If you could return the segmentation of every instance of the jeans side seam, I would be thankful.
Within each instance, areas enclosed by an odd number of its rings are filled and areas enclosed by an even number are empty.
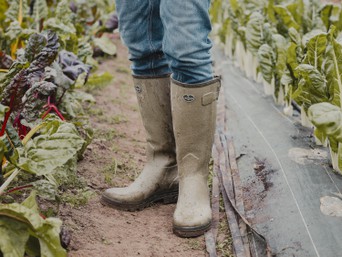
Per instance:
[[[150,46],[151,52],[155,52],[156,51],[153,45],[152,31],[153,17],[153,5],[152,1],[154,0],[149,0],[149,5],[150,9],[149,16],[149,22],[148,35],[148,39]],[[154,68],[153,58],[152,60],[151,58],[150,66],[151,72],[152,70],[153,75],[155,75]]]

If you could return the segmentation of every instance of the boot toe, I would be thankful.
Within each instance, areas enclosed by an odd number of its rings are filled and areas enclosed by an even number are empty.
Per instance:
[[[200,208],[202,209],[187,208],[186,211],[176,211],[174,215],[173,230],[175,234],[181,237],[196,237],[202,235],[209,229],[210,229],[212,217],[210,208]]]
[[[128,190],[126,189],[128,188],[112,188],[105,190],[102,195],[102,197],[112,201],[114,202],[125,203],[136,203],[141,201],[146,198],[143,192]]]

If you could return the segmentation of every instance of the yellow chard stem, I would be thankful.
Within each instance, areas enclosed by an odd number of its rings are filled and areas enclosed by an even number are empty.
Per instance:
[[[14,179],[18,174],[21,171],[18,169],[16,169],[10,176],[2,185],[0,188],[0,195],[2,195],[5,191],[6,189],[9,185]]]
[[[27,144],[28,140],[32,138],[33,135],[45,125],[46,124],[42,123],[38,125],[32,129],[30,131],[24,138],[22,141],[22,144],[25,145]]]
[[[19,8],[18,21],[20,26],[21,26],[23,19],[23,0],[20,0],[19,3]]]

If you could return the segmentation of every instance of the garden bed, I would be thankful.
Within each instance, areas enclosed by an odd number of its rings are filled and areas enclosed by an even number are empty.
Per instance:
[[[331,216],[323,214],[327,199],[338,199],[334,204],[337,208],[342,188],[342,177],[333,171],[328,156],[327,149],[317,146],[314,139],[312,129],[305,128],[300,125],[299,112],[290,118],[284,115],[281,108],[275,105],[272,97],[265,95],[261,85],[250,81],[234,66],[232,62],[223,57],[221,50],[215,49],[215,61],[217,72],[223,76],[223,91],[226,107],[227,126],[236,148],[236,154],[244,191],[244,199],[247,217],[256,229],[267,238],[273,253],[279,256],[295,256],[306,257],[321,256],[328,257],[339,256],[342,248],[339,242],[342,235],[340,228],[341,218],[336,216],[336,212],[330,212]]]

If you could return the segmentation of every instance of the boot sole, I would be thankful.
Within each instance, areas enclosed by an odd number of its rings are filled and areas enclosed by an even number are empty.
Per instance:
[[[211,228],[211,222],[210,222],[207,224],[202,226],[194,227],[185,227],[173,226],[173,233],[178,236],[184,238],[188,238],[197,237],[202,235]]]
[[[151,206],[153,204],[158,202],[162,202],[163,204],[167,204],[176,203],[178,198],[178,188],[177,190],[164,192],[157,193],[153,195],[141,202],[131,203],[127,203],[123,202],[115,201],[103,195],[102,196],[100,200],[101,203],[105,205],[115,209],[133,212],[142,210],[147,207]]]

